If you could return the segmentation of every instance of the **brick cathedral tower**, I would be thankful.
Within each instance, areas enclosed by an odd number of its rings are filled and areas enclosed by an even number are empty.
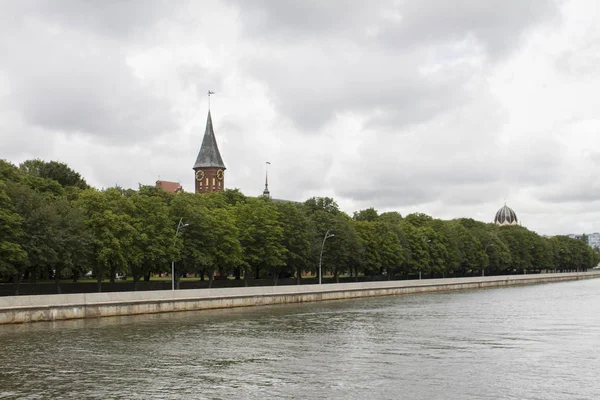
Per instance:
[[[195,172],[195,193],[201,193],[219,192],[224,190],[224,172],[226,168],[224,164],[218,148],[214,132],[210,110],[209,109],[205,132],[201,147],[197,159],[193,168]]]

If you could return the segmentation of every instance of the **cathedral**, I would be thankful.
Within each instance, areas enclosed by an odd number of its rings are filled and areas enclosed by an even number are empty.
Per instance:
[[[218,147],[215,135],[211,114],[209,109],[207,120],[206,127],[200,150],[193,168],[195,181],[195,193],[204,193],[219,192],[224,190],[225,174],[225,166]],[[270,193],[268,187],[268,171],[265,171],[265,188],[262,195],[270,198]],[[282,200],[273,199],[277,202]],[[265,164],[270,164],[270,161]]]
[[[219,192],[224,190],[224,185],[225,179],[224,172],[226,168],[219,151],[214,131],[210,110],[209,110],[202,144],[195,163],[193,167],[195,182],[195,193],[204,193]]]

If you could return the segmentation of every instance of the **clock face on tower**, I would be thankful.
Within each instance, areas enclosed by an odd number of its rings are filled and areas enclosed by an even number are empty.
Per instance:
[[[195,176],[196,176],[196,180],[201,181],[204,177],[204,172],[201,170],[197,170]]]
[[[220,181],[221,180],[224,178],[224,171],[222,169],[218,169],[220,170],[217,170],[217,177]]]

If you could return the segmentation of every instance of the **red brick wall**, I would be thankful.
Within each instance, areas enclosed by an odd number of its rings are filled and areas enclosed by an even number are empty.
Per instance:
[[[202,193],[219,192],[224,190],[224,177],[220,180],[217,176],[217,171],[221,168],[211,167],[205,168],[199,168],[194,170],[195,175],[198,170],[203,171],[204,175],[200,182],[194,175],[195,183],[195,193]]]

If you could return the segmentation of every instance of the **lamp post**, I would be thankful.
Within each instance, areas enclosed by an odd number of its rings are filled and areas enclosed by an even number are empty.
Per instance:
[[[488,243],[490,244],[487,244],[484,250],[487,254],[487,250],[489,247],[493,247],[494,245],[493,243]],[[485,275],[485,266],[482,266],[482,277],[486,276]],[[488,255],[488,259],[489,261],[489,257]]]
[[[188,224],[183,224],[182,221],[183,218],[180,218],[180,219],[177,226],[176,233],[174,239],[174,245],[175,247],[176,240],[178,233],[181,229],[186,227],[190,225]],[[174,292],[175,288],[175,261],[173,258],[172,263],[172,289]]]
[[[419,280],[423,279],[422,278],[422,267],[420,263],[419,265]],[[431,243],[431,239],[428,239],[424,242],[427,244],[427,243]]]
[[[322,242],[322,246],[320,254],[319,265],[319,285],[323,284],[322,283],[322,258],[324,247],[325,242],[328,238],[336,236],[334,234],[330,234],[328,229],[327,231]]]

